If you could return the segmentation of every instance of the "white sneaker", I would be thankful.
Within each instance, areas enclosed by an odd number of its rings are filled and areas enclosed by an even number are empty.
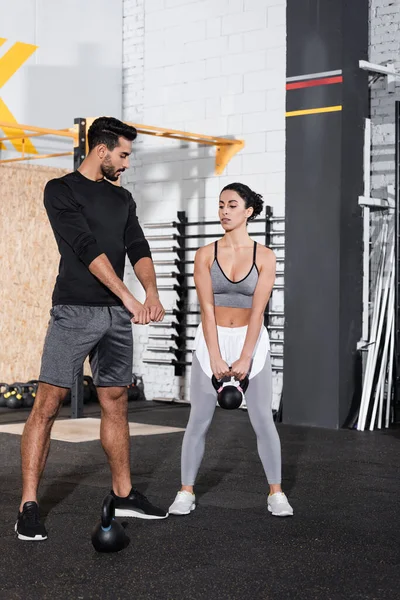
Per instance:
[[[290,505],[286,496],[283,492],[277,492],[268,496],[268,510],[273,514],[271,515],[282,517],[293,516],[293,509]]]
[[[176,496],[175,500],[169,509],[169,514],[176,515],[186,515],[195,509],[195,495],[187,491],[179,491]]]

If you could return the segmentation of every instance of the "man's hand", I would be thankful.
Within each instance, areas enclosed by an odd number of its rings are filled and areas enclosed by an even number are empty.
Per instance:
[[[165,311],[157,295],[148,295],[144,303],[144,307],[149,311],[150,320],[157,322],[162,321],[165,315]]]
[[[130,320],[135,324],[144,325],[150,323],[150,312],[148,308],[143,305],[138,301],[131,295],[127,295],[126,297],[122,298],[123,303],[125,307],[134,317]]]
[[[235,377],[237,380],[242,381],[250,371],[251,359],[245,358],[240,358],[232,364],[232,373]]]

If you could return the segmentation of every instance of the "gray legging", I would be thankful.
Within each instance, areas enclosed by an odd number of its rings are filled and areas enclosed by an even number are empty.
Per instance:
[[[190,415],[183,441],[181,463],[181,469],[182,485],[193,486],[204,454],[206,434],[211,423],[216,405],[216,392],[212,385],[210,378],[205,374],[195,353],[193,355],[190,389],[191,405]],[[265,363],[261,371],[251,379],[246,394],[246,404],[251,423],[257,437],[258,452],[269,484],[281,484],[281,451],[279,437],[273,419],[271,406],[272,400],[272,382],[270,356],[268,352]]]

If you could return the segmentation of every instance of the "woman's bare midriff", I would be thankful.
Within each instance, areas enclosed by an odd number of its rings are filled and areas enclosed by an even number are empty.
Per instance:
[[[216,322],[217,325],[223,327],[242,327],[248,325],[250,318],[251,312],[251,308],[236,308],[215,306],[214,310]]]

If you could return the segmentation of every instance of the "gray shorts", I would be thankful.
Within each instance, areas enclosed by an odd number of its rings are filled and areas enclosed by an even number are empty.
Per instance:
[[[51,317],[45,341],[39,380],[56,386],[70,388],[88,355],[95,386],[111,387],[116,386],[125,386],[132,383],[133,343],[132,326],[129,314],[124,307],[115,306],[109,307],[62,305],[55,305],[50,312]]]

